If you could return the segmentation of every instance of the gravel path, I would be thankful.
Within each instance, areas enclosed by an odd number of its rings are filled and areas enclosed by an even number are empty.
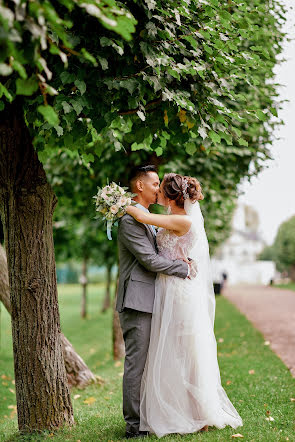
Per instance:
[[[264,336],[267,341],[270,341],[270,346],[274,352],[278,355],[290,370],[293,377],[295,377],[295,292],[290,290],[263,286],[245,286],[240,286],[226,287],[222,294],[231,301],[253,324]]]

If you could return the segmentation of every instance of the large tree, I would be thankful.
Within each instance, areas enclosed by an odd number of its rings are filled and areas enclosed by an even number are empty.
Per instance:
[[[48,66],[55,64],[57,56],[65,65],[69,55],[78,38],[70,29],[73,25],[72,20],[76,20],[76,25],[91,13],[105,26],[119,32],[128,38],[135,22],[131,15],[111,0],[106,2],[70,2],[24,2],[20,3],[1,2],[0,9],[1,34],[0,85],[1,106],[0,127],[0,207],[6,245],[9,275],[16,393],[19,429],[23,432],[57,428],[64,424],[73,425],[74,419],[60,337],[60,323],[57,297],[54,252],[52,236],[52,217],[57,199],[46,178],[45,172],[32,143],[32,131],[39,132],[40,120],[36,117],[33,126],[29,121],[29,110],[33,101],[24,97],[40,97],[42,103],[37,103],[34,108],[39,115],[54,124],[56,116],[47,99],[47,94],[57,94],[55,90],[47,84],[44,75],[49,81],[53,75]],[[91,56],[81,44],[76,59],[82,64]],[[86,46],[92,41],[90,34]]]
[[[57,200],[38,157],[43,160],[56,149],[78,152],[84,162],[88,163],[106,152],[120,156],[141,150],[159,156],[177,148],[180,164],[189,164],[194,171],[204,168],[206,172],[205,186],[215,181],[217,185],[215,198],[220,198],[220,190],[226,189],[226,178],[217,181],[218,171],[223,170],[236,182],[250,174],[249,163],[255,173],[260,169],[261,160],[270,157],[267,145],[271,141],[272,115],[276,115],[276,87],[273,81],[273,68],[281,49],[282,35],[280,27],[284,19],[284,10],[278,1],[233,0],[229,3],[217,0],[197,1],[130,0],[117,5],[113,0],[104,2],[63,0],[59,2],[47,1],[17,3],[1,2],[0,105],[0,207],[5,233],[11,294],[13,340],[19,428],[24,431],[54,427],[73,423],[73,414],[67,386],[59,336],[60,332],[52,235],[52,216]],[[37,386],[30,381],[32,372],[38,381]],[[133,40],[131,34],[136,21],[137,25]],[[227,192],[236,192],[231,186]]]

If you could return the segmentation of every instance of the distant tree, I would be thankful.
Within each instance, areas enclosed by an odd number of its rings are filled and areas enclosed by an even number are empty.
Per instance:
[[[274,246],[272,245],[268,246],[265,246],[265,247],[262,251],[258,256],[258,260],[273,261],[275,260],[275,253]]]
[[[274,259],[277,267],[279,271],[287,271],[291,279],[295,282],[295,215],[280,225],[278,232],[275,239],[273,247],[274,251]]]

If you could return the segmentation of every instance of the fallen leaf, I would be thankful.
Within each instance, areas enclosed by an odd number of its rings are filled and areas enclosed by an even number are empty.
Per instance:
[[[233,382],[229,380],[227,382],[226,380],[226,385],[229,385]]]
[[[250,369],[248,373],[252,375],[253,374],[255,373],[255,370],[251,369],[251,371]]]
[[[270,345],[270,341],[266,341],[265,340],[264,345],[269,346]]]
[[[1,378],[7,380],[11,380],[11,377],[10,376],[6,376],[4,373],[2,376],[1,374]]]
[[[274,418],[270,416],[265,418],[267,421],[274,421]]]
[[[75,397],[74,398],[75,400],[81,397],[81,395],[77,394],[73,396]]]
[[[16,411],[17,407],[16,405],[9,405],[8,408],[11,409],[15,409]]]
[[[86,399],[82,402],[89,405],[94,403],[96,400],[96,398],[92,397],[90,397]]]
[[[218,341],[220,343],[224,342],[224,339],[223,338],[219,338]]]
[[[292,402],[295,402],[295,398],[290,398],[291,403]]]
[[[120,361],[116,361],[114,365],[116,367],[120,367],[122,364],[122,362]]]
[[[238,433],[233,435],[232,434],[231,438],[243,438],[244,436],[242,434]]]
[[[15,380],[14,379],[11,381],[14,386],[15,384]]]

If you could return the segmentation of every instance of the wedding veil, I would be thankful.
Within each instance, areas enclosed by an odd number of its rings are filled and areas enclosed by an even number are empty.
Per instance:
[[[192,220],[192,227],[196,236],[196,240],[189,257],[193,259],[196,262],[198,271],[197,278],[195,279],[195,283],[198,287],[198,296],[203,298],[203,307],[207,306],[208,312],[212,327],[214,327],[215,309],[215,297],[212,278],[211,264],[210,259],[208,242],[204,226],[204,221],[199,202],[192,203],[189,198],[185,200],[184,207],[187,214]]]

